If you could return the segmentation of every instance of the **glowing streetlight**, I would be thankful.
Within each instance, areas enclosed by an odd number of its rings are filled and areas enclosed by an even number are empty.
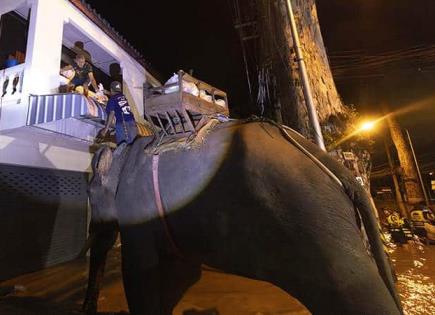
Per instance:
[[[376,125],[376,121],[367,121],[362,123],[360,129],[359,127],[359,131],[368,131],[372,130],[375,126]]]
[[[357,127],[355,126],[353,131],[329,146],[328,150],[332,150],[337,147],[344,142],[357,135],[363,132],[367,132],[373,130],[376,126],[378,122],[382,121],[385,117],[381,117],[374,120],[368,120],[362,123]]]

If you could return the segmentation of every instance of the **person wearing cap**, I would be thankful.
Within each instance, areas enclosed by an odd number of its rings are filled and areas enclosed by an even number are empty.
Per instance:
[[[116,119],[115,130],[115,136],[117,145],[119,145],[123,142],[130,144],[134,141],[138,133],[135,119],[127,100],[125,96],[122,92],[122,88],[121,83],[117,81],[112,81],[110,88],[111,96],[106,106],[107,120],[104,128],[100,130],[97,136],[97,139],[103,139],[107,134],[114,117]]]

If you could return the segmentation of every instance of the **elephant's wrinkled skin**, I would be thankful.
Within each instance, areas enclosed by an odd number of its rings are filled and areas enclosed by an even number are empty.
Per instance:
[[[92,217],[96,240],[91,261],[90,286],[85,307],[91,314],[95,307],[91,300],[97,297],[95,281],[104,263],[104,258],[114,239],[109,230],[118,223],[121,234],[123,281],[131,314],[172,314],[172,310],[187,289],[199,279],[201,263],[235,274],[271,282],[299,299],[313,314],[401,314],[401,309],[391,275],[391,270],[382,247],[368,197],[349,171],[310,142],[293,132],[288,132],[334,173],[343,183],[344,189],[309,158],[287,140],[280,129],[266,122],[225,123],[212,132],[201,147],[186,151],[161,153],[159,175],[162,198],[173,237],[182,253],[182,257],[173,255],[155,204],[152,171],[152,156],[144,154],[143,150],[152,140],[148,138],[139,139],[120,156],[114,157],[108,149],[99,152],[94,159],[95,174],[90,185],[90,198],[93,211]],[[361,215],[375,260],[368,255],[355,211],[357,206]]]

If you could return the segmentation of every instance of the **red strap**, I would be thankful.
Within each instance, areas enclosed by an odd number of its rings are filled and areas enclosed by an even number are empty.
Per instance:
[[[159,154],[155,154],[153,157],[152,163],[153,181],[155,200],[159,215],[161,220],[167,237],[175,254],[182,259],[183,256],[180,251],[173,238],[165,215],[165,211],[163,205],[160,192],[159,183],[158,171],[159,161]]]

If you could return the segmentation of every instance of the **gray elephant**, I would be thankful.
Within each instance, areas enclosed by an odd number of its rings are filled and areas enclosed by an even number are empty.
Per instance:
[[[106,254],[115,240],[118,227],[121,235],[123,282],[131,314],[169,315],[187,289],[200,278],[200,265],[204,264],[231,273],[272,283],[298,299],[314,314],[402,314],[400,303],[393,281],[391,269],[384,252],[370,202],[364,190],[349,171],[313,144],[292,130],[264,121],[224,123],[213,129],[202,145],[189,150],[167,151],[158,156],[144,153],[144,149],[152,145],[153,138],[141,138],[120,153],[105,149],[98,151],[93,160],[94,176],[90,184],[90,198],[92,209],[92,228],[95,241],[91,251],[90,278],[84,309],[89,313],[95,312],[99,280],[103,273]],[[361,227],[362,222],[369,241],[369,253]]]

